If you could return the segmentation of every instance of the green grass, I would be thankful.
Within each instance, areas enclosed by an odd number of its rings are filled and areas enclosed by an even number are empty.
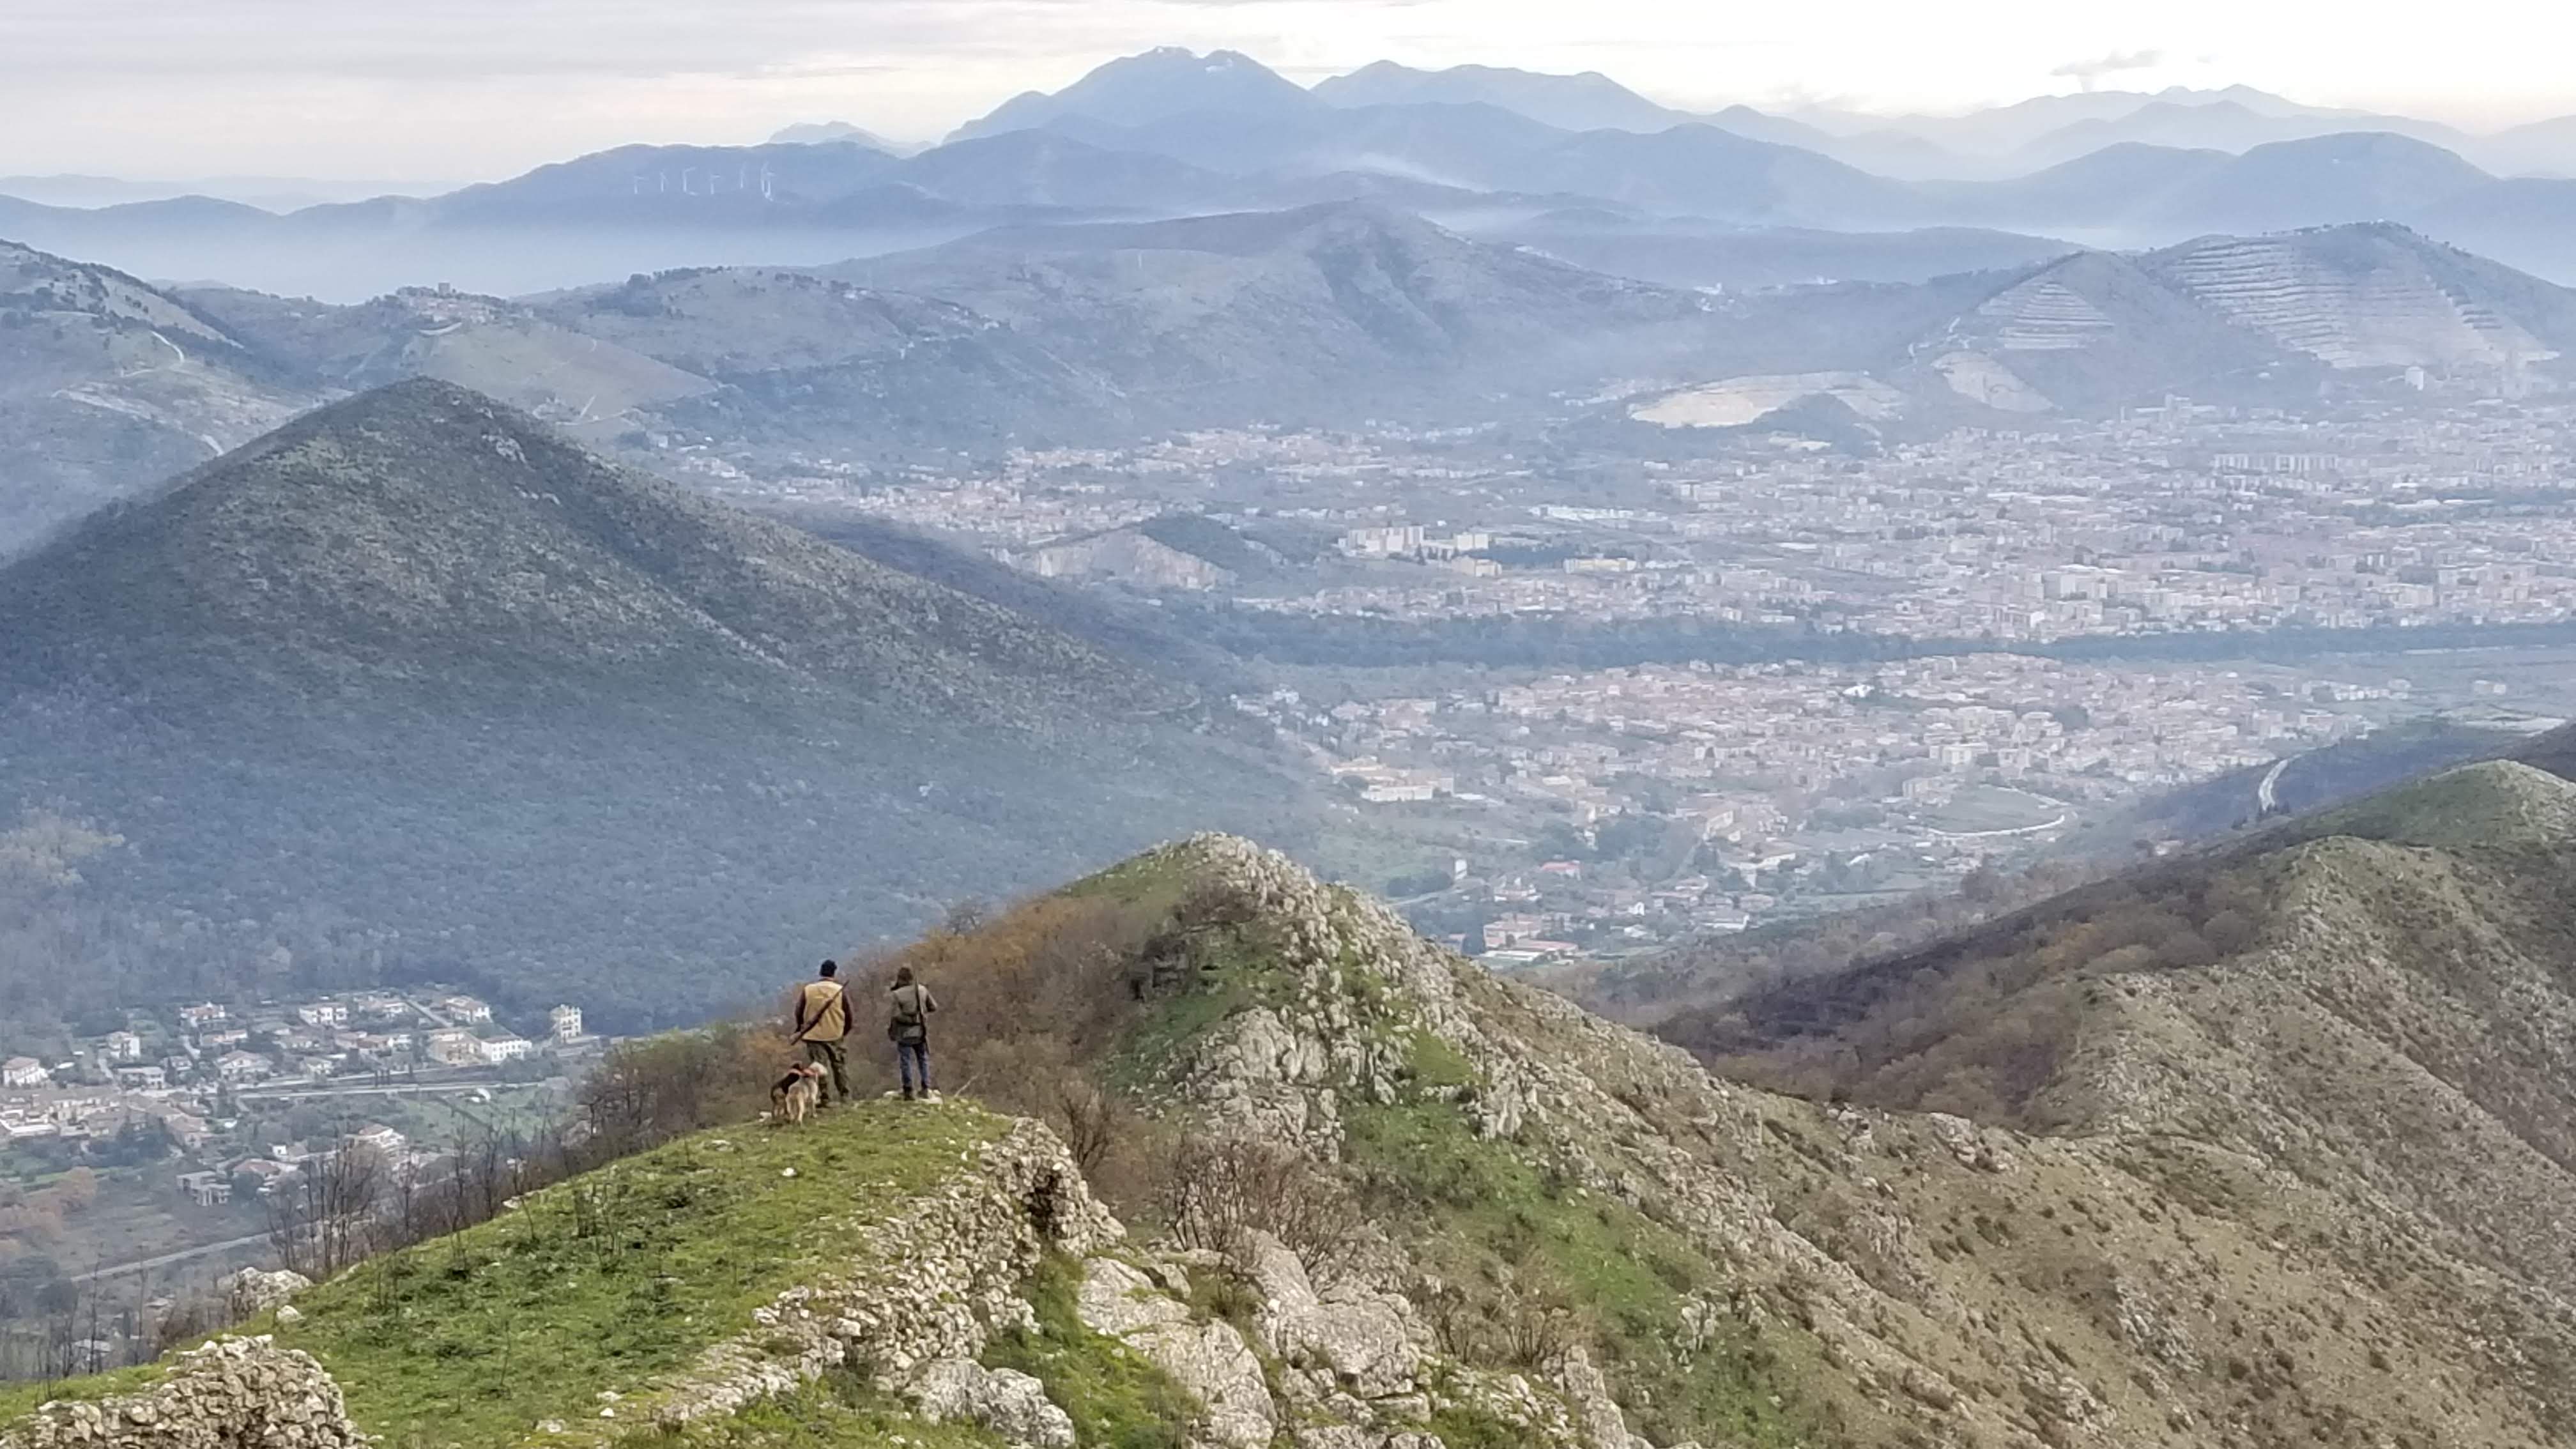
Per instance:
[[[1193,875],[1188,865],[1169,851],[1152,851],[1133,857],[1062,887],[1058,894],[1075,899],[1104,896],[1124,904],[1167,914],[1181,903]]]
[[[2570,816],[2576,816],[2576,794],[2565,781],[2520,763],[2496,761],[2463,766],[2408,783],[2303,823],[2298,833],[2304,839],[2339,833],[2394,843],[2459,849],[2495,846],[2555,845],[2563,841]]]
[[[1181,1053],[1230,1016],[1258,1002],[1259,996],[1239,973],[1204,974],[1185,992],[1156,1002],[1130,1027],[1117,1053],[1104,1064],[1104,1073],[1111,1084],[1129,1089],[1151,1086],[1179,1057]]]
[[[1433,1416],[1425,1428],[1448,1449],[1516,1449],[1527,1435],[1520,1428],[1482,1409],[1460,1405],[1450,1407]]]
[[[1104,1065],[1111,1084],[1131,1089],[1151,1086],[1188,1049],[1225,1020],[1252,1005],[1286,1005],[1298,990],[1299,977],[1283,968],[1275,947],[1261,939],[1256,928],[1222,927],[1199,930],[1186,938],[1188,988],[1156,1001],[1130,1026],[1116,1055]]]
[[[51,1402],[88,1402],[142,1390],[165,1375],[166,1367],[157,1363],[49,1383],[0,1385],[0,1425],[6,1425]]]
[[[302,1321],[276,1330],[280,1342],[313,1353],[343,1386],[353,1418],[393,1449],[513,1444],[543,1418],[598,1428],[598,1391],[630,1393],[714,1344],[749,1330],[751,1312],[819,1266],[846,1264],[863,1226],[886,1218],[956,1169],[968,1145],[1000,1133],[1002,1121],[969,1106],[930,1111],[864,1102],[797,1131],[747,1126],[699,1134],[543,1192],[495,1221],[364,1265],[298,1298]]]
[[[1685,1238],[1626,1205],[1545,1172],[1513,1144],[1477,1138],[1455,1106],[1435,1101],[1347,1106],[1348,1158],[1373,1194],[1388,1200],[1382,1220],[1420,1223],[1415,1249],[1442,1279],[1488,1297],[1479,1314],[1563,1309],[1630,1406],[1631,1427],[1661,1443],[1688,1439],[1758,1447],[1819,1442],[1777,1348],[1747,1329],[1730,1330],[1686,1360],[1669,1341],[1688,1294],[1719,1279],[1718,1270]],[[1434,1425],[1451,1444],[1504,1443],[1487,1424]],[[1487,1343],[1486,1367],[1521,1368],[1496,1356]]]
[[[978,1426],[955,1422],[933,1425],[913,1416],[908,1406],[875,1390],[854,1374],[836,1372],[798,1392],[751,1406],[733,1415],[690,1425],[679,1432],[640,1429],[616,1439],[614,1449],[879,1449],[900,1443],[918,1449],[1004,1449],[1005,1440]]]
[[[1043,1383],[1050,1398],[1069,1414],[1085,1449],[1182,1449],[1201,1406],[1178,1383],[1117,1341],[1089,1330],[1078,1317],[1079,1266],[1059,1256],[1044,1264],[1029,1286],[1038,1325],[1036,1332],[1013,1332],[994,1341],[983,1356],[987,1366],[1025,1371]]]
[[[1474,1087],[1482,1085],[1480,1074],[1469,1060],[1445,1040],[1430,1031],[1417,1029],[1412,1034],[1408,1049],[1407,1063],[1412,1085],[1422,1089]]]

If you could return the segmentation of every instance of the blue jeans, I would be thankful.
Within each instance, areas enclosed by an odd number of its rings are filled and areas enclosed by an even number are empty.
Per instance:
[[[916,1093],[916,1076],[918,1081],[918,1091],[925,1094],[932,1090],[928,1044],[924,1042],[897,1042],[898,1069],[903,1093],[907,1098]]]

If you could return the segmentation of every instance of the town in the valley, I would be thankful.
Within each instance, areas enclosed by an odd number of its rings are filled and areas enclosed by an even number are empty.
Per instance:
[[[547,1013],[542,1035],[523,1035],[498,1023],[491,1005],[471,995],[433,988],[416,991],[362,991],[246,1006],[209,1002],[128,1014],[127,1026],[78,1042],[71,1058],[53,1061],[18,1055],[0,1063],[0,1140],[13,1149],[96,1142],[141,1130],[198,1164],[178,1177],[179,1186],[201,1207],[230,1203],[237,1189],[263,1193],[330,1145],[274,1141],[255,1153],[241,1137],[246,1110],[285,1103],[437,1094],[490,1101],[493,1087],[555,1075],[564,1059],[591,1053],[605,1043],[586,1033],[580,1008],[561,1004]],[[388,1127],[370,1126],[359,1138],[395,1163],[414,1166],[437,1150]]]
[[[97,1362],[121,1361],[150,1335],[137,1313],[264,1251],[279,1214],[342,1154],[364,1154],[384,1181],[424,1184],[448,1172],[455,1152],[470,1142],[504,1141],[560,1104],[569,1078],[608,1044],[586,1030],[580,1008],[560,1004],[528,1021],[504,1020],[481,998],[442,986],[243,1002],[202,1002],[122,1011],[123,1026],[76,1039],[68,1056],[9,1056],[0,1067],[0,1280],[23,1310],[59,1318],[77,1301],[120,1305],[90,1332]],[[0,1348],[17,1342],[0,1321]]]
[[[2151,794],[2430,716],[2526,730],[2575,714],[2556,630],[2576,616],[2576,521],[2567,513],[2576,411],[2559,397],[2416,369],[2309,413],[2212,406],[2181,397],[2100,420],[1830,439],[1746,425],[1776,400],[1749,379],[1634,404],[1613,424],[1587,399],[1564,416],[1445,431],[1203,431],[1112,450],[1022,450],[991,469],[853,464],[665,437],[669,465],[743,501],[820,515],[855,513],[938,534],[1034,574],[1111,586],[1158,610],[1190,611],[1274,662],[1275,685],[1232,702],[1301,746],[1345,823],[1335,868],[1405,901],[1419,924],[1507,967],[1581,953],[1615,953],[1940,886],[2110,821]],[[1535,653],[1603,656],[1600,668],[1528,665]]]

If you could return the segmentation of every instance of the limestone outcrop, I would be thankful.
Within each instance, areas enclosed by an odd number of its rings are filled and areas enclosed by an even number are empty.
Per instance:
[[[310,1355],[277,1347],[265,1336],[221,1339],[174,1356],[158,1379],[131,1392],[95,1400],[51,1403],[18,1424],[0,1429],[0,1449],[359,1449],[369,1441],[348,1418],[340,1389]]]
[[[887,1390],[916,1394],[929,1366],[977,1359],[994,1332],[1033,1321],[1019,1290],[1049,1251],[1081,1256],[1122,1238],[1125,1230],[1095,1198],[1061,1142],[1041,1124],[1023,1120],[1001,1137],[977,1148],[943,1187],[849,1245],[844,1276],[796,1285],[755,1313],[752,1330],[703,1354],[695,1367],[655,1392],[654,1420],[668,1427],[731,1411],[761,1398],[792,1390],[836,1366],[848,1365]],[[939,1393],[952,1392],[954,1370],[942,1370]]]

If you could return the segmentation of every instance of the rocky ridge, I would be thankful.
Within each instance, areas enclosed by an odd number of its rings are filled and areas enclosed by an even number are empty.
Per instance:
[[[560,1416],[461,1444],[606,1443],[641,1421],[689,1443],[819,1382],[854,1378],[913,1422],[971,1426],[981,1442],[1054,1449],[1117,1441],[1088,1381],[1160,1384],[1162,1424],[1194,1449],[1676,1449],[1677,1445],[2038,1446],[2549,1445],[2569,1442],[2576,1325],[2548,1218],[2545,1118],[2469,1089],[2426,1093],[2424,1111],[2461,1140],[2429,1175],[2372,1140],[2419,1134],[2335,1113],[2294,1033],[2326,1030],[2292,956],[2226,996],[2182,973],[2108,983],[2104,1004],[2130,1035],[2087,1037],[2066,1080],[2110,1104],[2076,1135],[2024,1132],[1935,1111],[1807,1102],[1713,1079],[1689,1055],[1485,971],[1417,937],[1393,911],[1239,838],[1202,835],[1081,883],[1068,892],[1161,916],[1134,980],[1151,999],[1110,1074],[1134,1106],[1203,1140],[1283,1147],[1363,1210],[1334,1238],[1276,1213],[1221,1244],[1123,1230],[1095,1201],[1060,1141],[1034,1122],[890,1115],[883,1122],[981,1123],[911,1195],[829,1235],[836,1250],[677,1367],[602,1395],[598,1418]],[[2386,961],[2382,927],[2419,908],[2383,895],[2393,851],[2422,879],[2422,847],[2331,834],[2291,847],[2311,868],[2295,931],[2328,933],[2342,954]],[[2407,819],[2461,830],[2492,814],[2548,835],[2568,787],[2520,767],[2481,767],[2409,806]],[[343,1288],[323,1284],[265,1351],[312,1346]],[[2499,1055],[2538,1054],[2571,1017],[2546,1004]],[[2513,991],[2463,974],[2451,1011],[2494,1014]],[[2470,1160],[2489,1151],[2542,1186],[2520,1195]],[[2447,948],[2463,964],[2500,943],[2472,937]],[[351,1413],[364,1425],[371,1396],[350,1378]]]
[[[1815,1105],[1714,1080],[1683,1052],[1596,1020],[1558,998],[1496,978],[1414,936],[1388,908],[1314,879],[1278,855],[1220,837],[1173,848],[1164,867],[1229,882],[1292,986],[1230,1015],[1166,1064],[1161,1086],[1206,1121],[1304,1148],[1363,1177],[1387,1173],[1386,1120],[1441,1121],[1541,1171],[1566,1201],[1631,1222],[1626,1250],[1671,1255],[1667,1318],[1646,1335],[1603,1334],[1620,1351],[1604,1376],[1614,1400],[1662,1427],[1714,1345],[1777,1367],[1736,1386],[1734,1409],[1783,1401],[1822,1442],[2027,1445],[2359,1442],[2386,1433],[2429,1444],[2562,1443],[2571,1421],[2555,1370],[2576,1340],[2557,1282],[2532,1251],[2551,1238],[2495,1223],[2490,1238],[2522,1237],[2520,1261],[2477,1249],[2422,1199],[2301,1172],[2295,1139],[2210,1130],[2207,1115],[2105,1123],[2076,1137],[2015,1132],[1951,1115]],[[1410,1235],[1392,1225],[1376,1285],[1419,1303],[1439,1301],[1442,1241],[1474,1229],[1474,1205]],[[1765,1442],[1785,1421],[1702,1414],[1688,1430]],[[2260,1104],[2274,1081],[2259,1075],[2202,1083],[2197,1098]],[[2371,1121],[2319,1121],[2305,1124],[2347,1146],[2370,1139]],[[2403,1177],[2402,1153],[2381,1154],[2382,1182]],[[2319,907],[2302,920],[2351,921],[2355,913]],[[1405,1150],[1441,1150],[1438,1126]],[[2167,1075],[2168,1098],[2191,1090],[2187,1075]]]

